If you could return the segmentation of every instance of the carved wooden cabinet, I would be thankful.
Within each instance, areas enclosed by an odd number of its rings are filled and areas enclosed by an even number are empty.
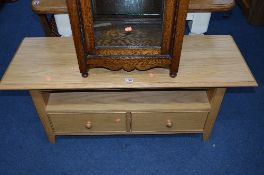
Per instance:
[[[264,25],[264,1],[262,0],[237,0],[238,3],[242,8],[244,14],[247,18],[249,23],[253,25]]]
[[[131,71],[135,69],[140,70],[147,70],[153,68],[166,68],[170,69],[170,77],[176,77],[178,70],[184,33],[185,23],[189,0],[67,0],[67,5],[70,18],[76,52],[80,71],[83,77],[87,77],[89,68],[106,68],[112,70],[118,70],[123,69],[127,71]]]

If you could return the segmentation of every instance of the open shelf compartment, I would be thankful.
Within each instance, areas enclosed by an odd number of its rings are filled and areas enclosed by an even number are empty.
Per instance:
[[[79,92],[58,92],[50,93],[50,95],[46,110],[49,113],[74,112],[80,112],[84,113],[87,112],[162,112],[197,111],[201,111],[208,112],[210,109],[210,104],[207,97],[206,91],[200,90],[178,90],[176,91],[101,91]]]

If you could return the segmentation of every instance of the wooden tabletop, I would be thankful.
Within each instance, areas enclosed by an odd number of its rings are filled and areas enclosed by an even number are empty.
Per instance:
[[[190,0],[189,11],[190,12],[211,12],[226,11],[230,10],[234,7],[235,3],[234,0]],[[65,0],[33,0],[32,3],[32,8],[35,13],[40,14],[46,14],[50,13],[54,14],[67,13],[67,9],[66,5]]]
[[[191,88],[204,87],[233,87],[258,86],[241,54],[231,36],[185,36],[184,40],[181,61],[177,78],[170,78],[169,74],[169,70],[161,68],[152,69],[148,71],[134,71],[130,72],[122,71],[111,71],[104,69],[90,69],[88,78],[82,78],[78,68],[77,60],[73,43],[72,38],[62,38],[58,37],[52,38],[25,38],[19,48],[2,79],[0,85],[0,89],[82,89],[105,88],[180,88],[187,87]],[[134,82],[127,81],[131,80]]]

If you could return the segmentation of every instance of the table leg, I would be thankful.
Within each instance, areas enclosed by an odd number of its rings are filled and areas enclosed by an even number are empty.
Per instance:
[[[61,35],[58,32],[54,16],[53,15],[48,18],[49,17],[45,14],[38,14],[38,15],[40,19],[41,24],[44,30],[46,36],[49,37],[58,37]]]
[[[46,36],[50,37],[48,36],[52,36],[51,31],[49,25],[48,19],[46,14],[38,14],[40,21],[46,35]]]
[[[203,140],[206,141],[208,140],[211,134],[211,132],[218,114],[223,98],[226,90],[226,88],[214,88],[209,90],[208,89],[207,93],[209,100],[209,101],[211,105],[211,109],[208,115],[204,128],[203,136]]]
[[[52,124],[46,112],[45,108],[48,101],[49,95],[47,92],[45,92],[38,90],[30,90],[30,93],[35,106],[38,113],[41,121],[43,125],[45,131],[48,137],[48,139],[51,143],[55,143],[55,135],[53,131],[54,129]]]

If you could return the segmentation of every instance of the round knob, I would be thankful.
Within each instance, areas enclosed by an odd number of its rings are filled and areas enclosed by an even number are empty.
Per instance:
[[[131,26],[127,26],[129,27],[125,27],[124,31],[125,29],[125,32],[132,32],[132,30],[133,30]]]
[[[85,124],[85,126],[87,129],[91,129],[92,127],[92,123],[93,122],[89,121]]]
[[[38,0],[34,0],[33,3],[33,5],[39,5],[40,3],[40,1]]]
[[[173,126],[173,122],[171,120],[167,120],[167,122],[166,126],[169,128],[171,128]]]

